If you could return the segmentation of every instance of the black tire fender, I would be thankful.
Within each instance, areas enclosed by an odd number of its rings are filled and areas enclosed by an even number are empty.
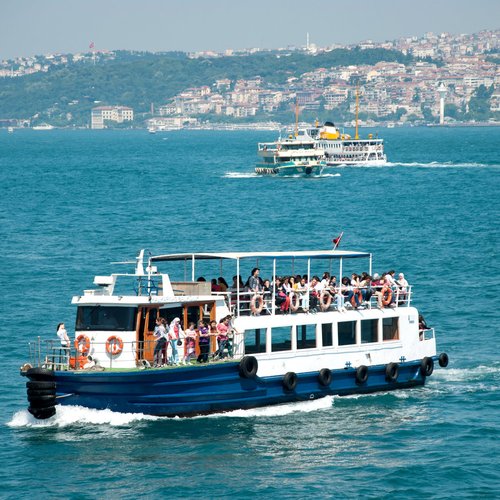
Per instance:
[[[29,389],[27,390],[28,400],[30,397],[47,396],[55,396],[56,392],[55,386],[54,388],[48,389]]]
[[[443,352],[443,353],[440,354],[438,360],[440,368],[441,367],[447,367],[449,362],[449,358],[448,354]]]
[[[245,378],[253,378],[256,376],[258,369],[258,360],[253,356],[246,356],[241,359],[239,366],[239,373],[240,377]]]
[[[332,374],[331,370],[327,368],[324,368],[319,371],[318,378],[318,380],[319,384],[325,387],[329,386],[331,384],[332,380]]]
[[[420,368],[422,376],[427,377],[431,375],[432,375],[434,368],[434,362],[432,358],[430,357],[424,357],[421,362]]]
[[[296,373],[294,372],[287,372],[284,376],[282,382],[283,386],[286,391],[292,391],[296,388],[298,381],[298,377]]]
[[[385,373],[385,377],[387,382],[394,382],[398,379],[399,373],[399,364],[397,363],[391,362],[386,365]]]
[[[37,419],[47,419],[51,417],[56,414],[56,409],[54,406],[46,408],[32,408],[31,405],[28,409],[29,413],[30,413]]]
[[[53,381],[49,382],[50,381],[29,381],[25,384],[28,389],[41,390],[55,389],[57,384]]]
[[[368,367],[365,365],[360,365],[356,370],[356,374],[355,376],[357,385],[358,384],[365,384],[368,379]]]
[[[54,371],[44,368],[37,367],[33,368],[27,369],[26,376],[32,380],[39,381],[50,381],[54,380]]]

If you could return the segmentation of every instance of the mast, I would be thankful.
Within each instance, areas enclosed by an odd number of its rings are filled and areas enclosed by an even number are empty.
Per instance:
[[[298,100],[296,97],[295,115],[295,138],[299,137],[298,136],[298,125],[299,111]]]
[[[359,139],[358,128],[358,122],[359,102],[359,91],[358,93],[359,88],[359,84],[357,84],[356,87],[356,101],[355,120],[355,140],[357,140]]]

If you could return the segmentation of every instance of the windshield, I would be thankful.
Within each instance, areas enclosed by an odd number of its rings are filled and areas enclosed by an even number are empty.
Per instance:
[[[75,330],[118,331],[135,331],[135,317],[136,307],[98,306],[78,306]]]

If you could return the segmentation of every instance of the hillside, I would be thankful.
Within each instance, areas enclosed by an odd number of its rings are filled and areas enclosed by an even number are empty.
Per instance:
[[[287,79],[323,67],[372,64],[382,61],[408,63],[413,59],[398,51],[378,48],[362,50],[357,49],[338,49],[315,56],[300,52],[278,53],[260,53],[244,56],[190,59],[183,53],[168,53],[160,54],[117,51],[115,59],[99,61],[95,65],[89,62],[69,63],[63,66],[51,67],[47,73],[42,72],[17,78],[4,78],[0,80],[0,118],[28,118],[49,119],[52,123],[62,125],[82,125],[88,123],[91,108],[99,104],[118,104],[132,107],[138,118],[149,111],[152,102],[156,107],[186,88],[212,84],[218,79],[227,78],[231,80],[250,78],[260,75],[267,86],[287,83]]]

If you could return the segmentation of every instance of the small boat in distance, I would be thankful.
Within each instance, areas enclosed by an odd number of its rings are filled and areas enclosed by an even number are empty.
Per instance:
[[[32,128],[33,130],[42,131],[51,130],[55,128],[55,127],[49,124],[45,123],[41,123],[41,124],[33,126]]]
[[[30,341],[30,361],[21,367],[21,375],[27,378],[28,411],[37,419],[46,419],[56,414],[56,405],[76,405],[88,408],[166,416],[187,416],[311,400],[331,395],[361,394],[423,386],[437,363],[444,368],[448,363],[446,352],[437,356],[434,329],[429,327],[412,304],[413,292],[409,283],[380,279],[372,270],[372,254],[364,252],[341,250],[328,250],[159,254],[145,258],[145,250],[141,250],[135,261],[134,272],[95,276],[94,287],[72,298],[76,313],[74,340],[68,342],[66,331],[57,339]],[[333,278],[320,281],[321,272],[333,267],[340,278],[350,269],[366,270],[366,284],[347,286]],[[208,281],[195,278],[201,274],[216,276],[220,274],[223,260],[227,277],[236,276],[231,287],[214,289]],[[280,286],[277,268],[285,274],[308,273],[309,283],[288,289]],[[267,290],[260,285],[257,271],[259,267],[272,284]],[[240,278],[241,274],[252,274],[246,286]],[[168,333],[163,325],[170,325]]]

